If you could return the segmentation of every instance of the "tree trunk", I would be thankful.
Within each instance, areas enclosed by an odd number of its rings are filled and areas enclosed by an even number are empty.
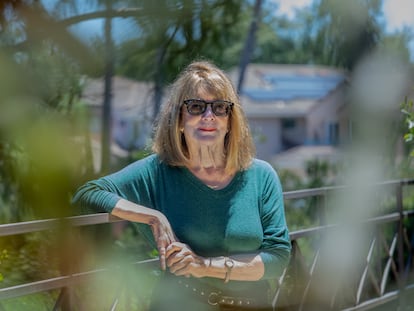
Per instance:
[[[238,94],[241,94],[243,86],[245,71],[250,61],[251,55],[254,49],[255,43],[255,36],[261,16],[261,12],[262,0],[256,0],[254,7],[254,13],[247,38],[246,39],[244,48],[241,57],[239,67],[239,78],[237,86],[237,90]]]
[[[154,104],[153,117],[153,121],[155,121],[157,117],[161,107],[163,95],[164,87],[164,78],[163,65],[165,58],[166,53],[168,48],[172,41],[178,30],[176,26],[173,32],[166,42],[159,47],[157,51],[156,58],[156,62],[155,64],[156,68],[154,76]]]
[[[105,20],[105,43],[106,47],[105,64],[104,89],[104,96],[103,109],[102,124],[101,155],[101,173],[108,173],[110,169],[110,164],[111,152],[110,150],[112,138],[111,131],[112,122],[111,113],[112,91],[112,78],[114,69],[113,58],[113,44],[111,32],[112,32],[112,21],[110,16],[107,16]],[[109,12],[111,9],[111,0],[106,0],[106,8]]]
[[[156,71],[154,77],[154,103],[153,118],[153,122],[157,117],[160,110],[163,94],[163,68],[162,66],[164,58],[165,52],[165,47],[163,46],[158,48],[156,56]]]

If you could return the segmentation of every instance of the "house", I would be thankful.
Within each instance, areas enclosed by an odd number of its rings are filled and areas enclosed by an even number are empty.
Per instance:
[[[343,72],[330,68],[318,66],[296,65],[250,64],[246,71],[244,88],[240,98],[250,125],[254,138],[257,150],[257,156],[270,162],[274,161],[274,157],[296,146],[312,146],[312,154],[318,154],[318,146],[334,146],[346,137],[347,131],[347,120],[344,96],[346,85],[346,76]],[[146,146],[151,136],[152,124],[152,89],[149,83],[140,82],[116,76],[113,79],[112,102],[112,133],[114,144],[126,151],[142,148]],[[88,81],[82,97],[89,107],[91,112],[91,132],[99,136],[101,128],[103,93],[104,88],[103,79]],[[238,78],[238,69],[227,72],[235,85]],[[322,153],[326,155],[326,150],[321,150]]]
[[[143,148],[145,147],[151,134],[152,126],[152,89],[150,84],[129,79],[123,77],[115,76],[112,80],[112,94],[111,111],[112,133],[113,141],[117,146],[126,151]],[[93,137],[99,140],[102,124],[104,84],[104,79],[90,79],[87,82],[81,98],[89,108],[90,120],[90,129]]]
[[[150,138],[152,129],[152,89],[151,84],[137,81],[118,76],[112,77],[111,128],[112,141],[110,146],[111,160],[113,164],[117,164],[119,160],[125,159],[130,156],[130,151],[138,149],[142,149],[146,147]],[[102,120],[104,96],[104,78],[98,79],[87,79],[83,90],[81,99],[86,105],[88,109],[90,135],[91,139],[90,143],[94,172],[100,172],[102,151],[101,144]]]
[[[348,129],[347,114],[345,102],[345,92],[347,84],[347,79],[345,73],[333,68],[319,66],[297,65],[251,64],[247,67],[244,85],[240,98],[250,125],[255,141],[258,157],[270,161],[276,155],[296,146],[312,146],[313,153],[317,152],[315,146],[334,146],[346,139]],[[238,70],[234,70],[229,73],[234,82],[238,77]]]

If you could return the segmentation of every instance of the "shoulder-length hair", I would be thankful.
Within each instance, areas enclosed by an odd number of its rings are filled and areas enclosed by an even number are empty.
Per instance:
[[[231,111],[228,116],[229,120],[229,130],[225,137],[224,146],[224,150],[226,161],[225,171],[232,172],[245,169],[250,165],[255,153],[254,145],[246,117],[232,83],[225,73],[213,64],[207,61],[196,61],[188,65],[179,75],[171,87],[169,99],[161,111],[156,126],[152,149],[159,156],[161,160],[170,165],[175,166],[185,166],[189,163],[190,157],[184,135],[180,130],[182,126],[182,107],[184,99],[199,98],[200,94],[210,94],[217,99],[227,100],[234,103]]]

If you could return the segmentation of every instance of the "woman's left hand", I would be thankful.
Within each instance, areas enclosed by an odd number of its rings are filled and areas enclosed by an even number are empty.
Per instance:
[[[169,268],[170,272],[178,276],[185,276],[202,277],[206,275],[207,264],[206,263],[206,259],[202,257],[195,254],[188,245],[180,242],[173,242],[167,247],[166,251],[167,265]]]

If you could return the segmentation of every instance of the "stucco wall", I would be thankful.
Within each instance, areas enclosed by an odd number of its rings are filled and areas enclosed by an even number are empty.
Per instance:
[[[281,133],[281,125],[280,120],[276,119],[254,118],[249,118],[249,122],[254,139],[257,153],[257,157],[263,159],[268,160],[275,154],[282,150]]]

